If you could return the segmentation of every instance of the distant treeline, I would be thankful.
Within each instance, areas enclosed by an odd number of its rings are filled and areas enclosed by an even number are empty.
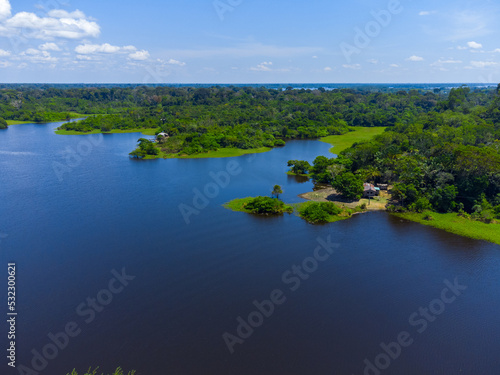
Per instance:
[[[229,147],[243,149],[278,146],[288,139],[308,139],[349,132],[349,127],[361,126],[370,127],[413,123],[420,115],[432,112],[439,113],[455,110],[456,100],[451,94],[449,98],[433,91],[421,92],[415,90],[384,93],[345,89],[328,91],[323,89],[313,90],[281,90],[246,87],[177,88],[169,87],[137,87],[133,88],[70,89],[62,90],[50,89],[52,100],[74,105],[71,110],[82,113],[107,113],[106,115],[92,116],[83,121],[64,125],[63,129],[87,132],[96,129],[107,131],[116,129],[155,128],[169,134],[170,138],[164,140],[162,147],[165,152],[191,154],[200,153]],[[477,105],[487,106],[495,96],[494,90],[479,90],[468,93],[470,101],[461,105],[472,108]]]

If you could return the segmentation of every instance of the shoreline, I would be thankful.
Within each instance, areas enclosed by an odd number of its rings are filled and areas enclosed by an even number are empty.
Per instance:
[[[206,153],[196,154],[190,155],[182,154],[184,155],[174,154],[167,154],[161,151],[158,155],[148,155],[140,160],[170,159],[198,159],[223,158],[236,157],[251,154],[263,153],[271,151],[273,148],[263,147],[262,148],[250,149],[224,148],[214,151]]]
[[[468,219],[460,216],[456,213],[447,213],[443,214],[430,211],[428,211],[421,213],[409,212],[401,213],[390,213],[390,214],[400,218],[438,229],[461,236],[477,240],[481,240],[491,242],[500,245],[500,224],[496,223],[486,223],[475,220]],[[425,218],[428,215],[432,216],[432,221]]]
[[[388,203],[389,195],[387,191],[381,191],[381,195],[372,199],[363,198],[358,201],[347,201],[331,187],[315,190],[317,191],[303,193],[298,195],[300,198],[316,202],[332,202],[342,207],[352,209],[363,204],[366,204],[366,211],[362,212],[379,211],[387,211],[385,206]]]

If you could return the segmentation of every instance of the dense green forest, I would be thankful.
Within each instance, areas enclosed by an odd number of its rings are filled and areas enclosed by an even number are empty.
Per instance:
[[[321,89],[284,90],[249,87],[213,87],[207,88],[179,87],[141,87],[49,88],[0,89],[0,117],[11,120],[53,121],[67,117],[72,113],[93,114],[83,121],[64,124],[63,130],[89,132],[96,129],[105,132],[116,130],[143,129],[156,129],[170,135],[159,145],[165,153],[197,154],[224,148],[251,149],[255,148],[281,146],[288,139],[307,139],[346,133],[352,127],[394,126],[399,123],[411,123],[422,114],[435,111],[439,113],[453,106],[453,102],[438,92],[417,90],[385,92],[348,89],[329,90]],[[490,102],[494,91],[481,90],[472,95],[480,106]]]
[[[392,196],[397,204],[389,208],[396,211],[417,211],[434,210],[441,213],[456,212],[465,217],[470,217],[487,222],[500,218],[500,97],[497,92],[488,94],[475,93],[466,87],[453,89],[445,100],[440,101],[432,111],[419,113],[413,118],[398,122],[383,133],[366,142],[361,142],[342,152],[338,158],[317,157],[312,166],[301,160],[288,161],[294,172],[309,173],[318,182],[330,184],[349,198],[358,198],[362,191],[362,181],[370,181],[376,183],[394,184]]]

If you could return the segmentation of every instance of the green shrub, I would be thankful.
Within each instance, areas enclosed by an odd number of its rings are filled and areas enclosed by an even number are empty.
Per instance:
[[[8,127],[6,120],[0,117],[0,129],[7,129]]]
[[[432,209],[432,205],[428,199],[424,197],[422,197],[418,199],[417,198],[416,202],[412,203],[409,208],[412,212],[413,211],[421,213],[427,210],[431,210]]]
[[[282,214],[284,211],[289,212],[290,208],[284,204],[281,200],[274,198],[260,196],[253,199],[245,205],[245,209],[246,209],[253,213],[260,214]]]
[[[317,223],[328,222],[330,216],[335,216],[341,213],[342,209],[338,207],[338,206],[331,202],[314,202],[307,205],[305,209],[300,212],[301,217],[312,223]]]

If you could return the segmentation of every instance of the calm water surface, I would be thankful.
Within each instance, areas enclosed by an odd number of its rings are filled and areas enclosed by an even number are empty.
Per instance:
[[[123,134],[99,136],[57,136],[52,131],[58,124],[13,126],[0,133],[0,264],[3,274],[0,298],[6,304],[7,262],[17,263],[17,364],[30,367],[34,350],[40,352],[51,342],[47,334],[61,332],[69,322],[75,322],[82,331],[51,359],[41,374],[64,374],[74,368],[97,366],[108,372],[119,365],[143,375],[170,374],[300,374],[364,374],[366,359],[385,368],[380,374],[499,374],[500,368],[500,247],[486,242],[471,240],[379,213],[361,214],[347,221],[315,227],[290,214],[277,218],[261,218],[225,210],[221,205],[233,198],[269,194],[274,184],[282,185],[286,202],[301,202],[297,195],[312,189],[311,182],[302,183],[285,174],[287,159],[313,159],[318,155],[328,155],[329,145],[316,141],[296,141],[267,153],[226,159],[136,161],[127,158],[140,134]],[[285,301],[230,353],[223,339],[223,332],[237,335],[238,317],[245,319],[256,309],[252,302],[266,300],[275,289],[282,290]],[[319,263],[294,292],[282,279],[283,273],[312,256],[320,238],[339,245],[328,259]],[[412,342],[394,359],[382,355],[381,345],[396,341],[401,332],[407,332]],[[178,205],[193,206],[194,189],[203,192],[207,185],[210,196],[185,223]],[[121,271],[136,277],[118,294],[106,292],[113,270]],[[468,287],[450,303],[439,303],[446,280]],[[240,171],[215,192],[212,176],[229,167]],[[109,303],[89,322],[87,299],[98,295]],[[1,324],[1,350],[7,349],[7,325]],[[6,365],[7,359],[2,355],[0,374],[18,374]],[[433,308],[424,326],[419,308]],[[85,156],[67,160],[68,150]]]

